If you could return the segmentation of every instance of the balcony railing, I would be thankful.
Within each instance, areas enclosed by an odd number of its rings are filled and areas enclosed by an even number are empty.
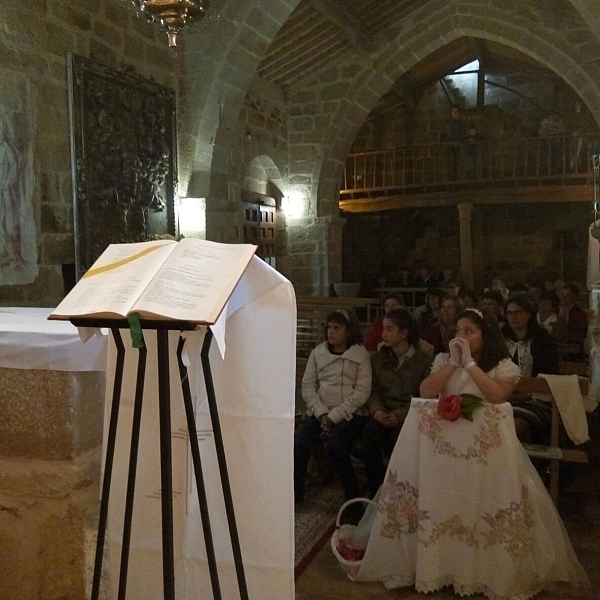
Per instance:
[[[600,136],[596,134],[581,137],[565,136],[488,140],[475,143],[439,144],[429,144],[358,153],[349,156],[345,166],[341,193],[343,197],[355,197],[380,193],[409,193],[468,186],[479,187],[511,185],[539,185],[583,182],[592,177],[592,167],[590,159],[592,148],[597,148]]]

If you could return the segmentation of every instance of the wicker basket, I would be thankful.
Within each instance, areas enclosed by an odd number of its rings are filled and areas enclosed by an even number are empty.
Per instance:
[[[338,542],[346,540],[351,540],[357,527],[349,524],[340,525],[340,520],[344,510],[352,504],[360,502],[377,506],[377,503],[365,498],[356,498],[346,501],[340,508],[337,515],[335,529],[331,539],[331,547],[334,554],[338,561],[349,577],[353,578],[357,575],[361,565],[362,560],[354,561],[348,560],[341,556],[338,550]]]

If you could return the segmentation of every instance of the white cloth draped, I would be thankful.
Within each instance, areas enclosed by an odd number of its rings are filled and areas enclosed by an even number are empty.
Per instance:
[[[589,225],[588,242],[587,278],[587,286],[589,290],[600,287],[600,242],[592,234],[592,230],[600,226],[600,221],[597,221]]]
[[[211,344],[210,359],[246,579],[251,600],[291,600],[294,596],[293,566],[294,558],[293,519],[293,441],[296,314],[294,292],[290,283],[258,258],[253,258],[229,302],[225,330],[226,351],[223,358],[215,341]],[[148,356],[127,591],[128,597],[144,600],[157,600],[163,597],[157,376],[154,332],[145,332]],[[212,597],[202,526],[187,434],[187,428],[176,359],[177,332],[170,332],[171,389],[175,578],[176,597],[184,599]],[[224,600],[235,600],[240,597],[233,559],[199,353],[204,331],[187,334],[186,352],[191,362],[189,373],[210,516],[222,593]],[[125,372],[109,513],[109,540],[112,595],[117,596],[124,502],[138,353],[131,348],[128,332],[122,331],[126,352]],[[115,349],[111,342],[107,394],[106,432],[114,372]]]
[[[54,309],[47,308],[3,307],[0,310],[0,367],[15,369],[31,369],[65,371],[104,371],[106,367],[106,357],[107,335],[94,336],[84,344],[80,338],[77,328],[67,321],[50,321],[46,319]]]
[[[565,429],[570,439],[577,445],[579,445],[589,440],[588,423],[585,408],[577,375],[556,375],[540,374],[539,377],[545,378],[549,386],[558,408]]]
[[[451,584],[460,595],[483,593],[491,600],[525,600],[553,582],[566,581],[575,584],[587,584],[587,578],[574,553],[561,520],[541,480],[516,437],[510,404],[495,405],[486,403],[475,411],[473,423],[463,418],[453,422],[442,420],[437,414],[437,400],[412,399],[410,410],[389,463],[385,481],[378,495],[379,508],[369,508],[358,528],[356,536],[374,520],[364,558],[354,581],[381,581],[389,588],[414,585],[419,592],[429,592]]]

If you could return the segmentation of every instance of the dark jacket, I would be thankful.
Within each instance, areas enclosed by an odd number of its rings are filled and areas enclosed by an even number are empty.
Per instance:
[[[429,375],[433,359],[415,347],[414,356],[407,358],[398,368],[398,359],[391,348],[384,346],[372,358],[372,390],[366,404],[372,416],[377,409],[382,409],[395,412],[402,421],[409,409],[411,397],[419,397],[419,390],[421,382]]]
[[[467,135],[467,127],[465,122],[460,116],[458,119],[450,118],[445,124],[441,136],[441,142],[465,142]]]
[[[557,344],[556,340],[548,331],[541,327],[535,329],[531,339],[531,353],[533,361],[532,370],[532,377],[537,377],[539,373],[550,374],[558,374],[559,370]],[[503,336],[508,339],[515,339],[511,334],[512,329],[506,324],[502,329]]]

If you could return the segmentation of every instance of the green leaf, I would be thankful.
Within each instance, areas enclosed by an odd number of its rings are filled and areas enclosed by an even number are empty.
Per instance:
[[[473,420],[473,414],[476,409],[480,407],[483,403],[482,399],[472,394],[461,394],[462,404],[461,413],[464,418],[472,422]]]
[[[463,404],[464,405],[470,405],[474,403],[478,405],[479,407],[483,402],[483,400],[479,397],[472,394],[462,394],[461,396]]]

